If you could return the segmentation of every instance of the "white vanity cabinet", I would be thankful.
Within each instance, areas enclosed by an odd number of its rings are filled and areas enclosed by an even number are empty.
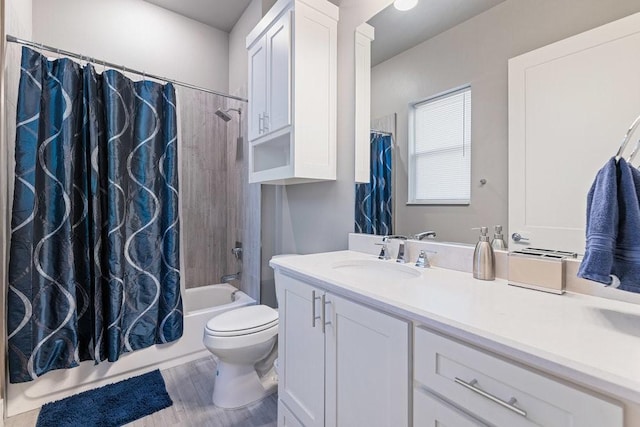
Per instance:
[[[279,0],[269,11],[246,38],[249,60],[248,116],[249,160],[249,179],[250,183],[281,184],[291,184],[335,179],[336,175],[337,49],[337,31],[338,7],[325,0]]]
[[[279,305],[279,407],[283,408],[278,425],[331,426],[377,426],[398,427],[409,426],[409,324],[405,321],[337,296],[276,271]]]
[[[452,425],[489,425],[519,427],[543,426],[548,427],[623,427],[623,410],[620,406],[545,376],[423,328],[415,327],[414,380],[414,426],[434,426],[433,417],[458,417],[466,422]],[[434,394],[449,401],[450,405],[435,398]],[[422,407],[425,402],[433,408],[428,410]]]

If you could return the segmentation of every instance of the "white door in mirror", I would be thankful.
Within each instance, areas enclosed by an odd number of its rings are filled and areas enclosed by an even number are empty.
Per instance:
[[[639,113],[638,98],[640,91],[640,56],[628,53],[640,51],[640,14],[635,14],[509,60],[509,231],[530,238],[533,246],[583,253],[585,245],[585,226],[587,193],[598,171],[615,153],[628,126]]]

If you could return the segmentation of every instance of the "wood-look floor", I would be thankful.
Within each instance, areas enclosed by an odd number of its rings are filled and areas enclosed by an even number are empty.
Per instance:
[[[238,410],[226,410],[215,407],[211,402],[216,368],[213,357],[209,357],[162,371],[168,392],[175,404],[170,407],[126,425],[130,427],[154,427],[177,426],[200,427],[275,427],[277,423],[277,393],[258,403]],[[35,426],[39,410],[34,410],[17,416],[8,418],[4,427],[30,427]]]

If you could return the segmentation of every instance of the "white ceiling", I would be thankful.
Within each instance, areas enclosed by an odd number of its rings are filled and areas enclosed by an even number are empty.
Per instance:
[[[226,32],[230,32],[233,27],[251,1],[252,0],[149,0],[145,0],[148,2],[208,25]]]
[[[372,66],[376,65],[481,13],[504,1],[505,0],[419,0],[418,4],[414,9],[404,12],[398,11],[391,5],[379,13],[368,21],[375,29],[375,39],[372,45]]]

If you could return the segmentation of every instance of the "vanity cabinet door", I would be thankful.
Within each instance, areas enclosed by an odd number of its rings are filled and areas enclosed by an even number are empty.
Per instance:
[[[278,415],[277,413],[278,425],[280,427],[304,427],[304,426],[286,406],[280,399],[278,402]]]
[[[337,426],[400,427],[409,425],[409,327],[408,323],[375,310],[328,293],[326,298],[327,304],[326,349],[326,426]]]
[[[291,277],[276,273],[276,279],[279,289],[279,330],[278,353],[279,377],[278,390],[279,398],[301,424],[307,427],[324,426],[325,404],[324,400],[325,392],[324,378],[325,374],[325,336],[319,319],[313,320],[315,314],[320,318],[321,308],[320,303],[323,292]]]

